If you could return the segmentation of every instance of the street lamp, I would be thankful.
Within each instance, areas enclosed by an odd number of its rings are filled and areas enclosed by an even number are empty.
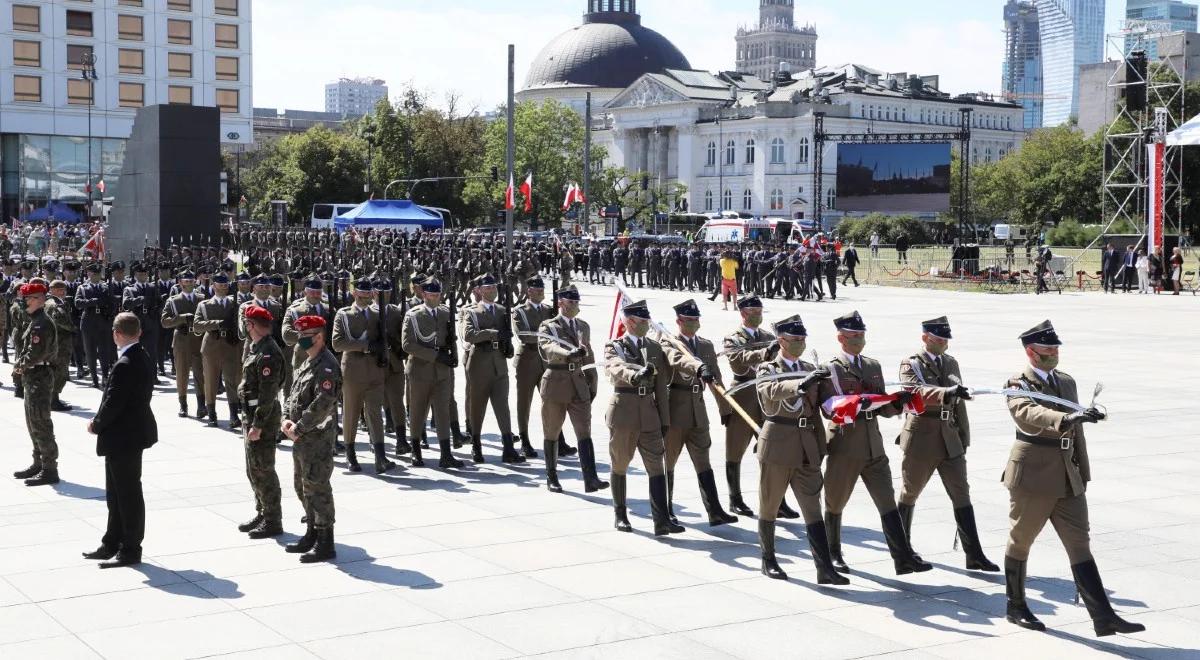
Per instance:
[[[372,187],[372,171],[373,147],[376,136],[376,128],[373,122],[367,117],[363,122],[360,132],[361,137],[367,142],[368,146],[367,177],[367,182],[364,186],[364,193],[370,194]]]
[[[88,128],[87,170],[88,170],[86,187],[87,199],[86,213],[89,220],[92,216],[91,209],[93,199],[92,194],[93,187],[92,166],[92,108],[94,104],[94,93],[95,81],[99,79],[95,66],[98,60],[94,52],[88,52],[83,54],[81,58],[82,70],[82,79],[89,82],[89,99],[87,112],[88,116],[87,122]]]

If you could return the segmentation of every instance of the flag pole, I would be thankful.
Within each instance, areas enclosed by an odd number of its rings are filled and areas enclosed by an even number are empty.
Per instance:
[[[590,187],[591,165],[591,147],[592,95],[588,91],[585,102],[583,159],[584,163],[582,193],[584,198],[582,209],[582,224],[585,231],[591,233],[590,220]]]
[[[514,185],[515,133],[514,129],[515,81],[515,45],[509,43],[508,47],[507,96],[507,141],[506,164],[510,186]],[[507,257],[511,262],[513,249],[514,209],[506,205],[505,234],[505,252]],[[515,189],[513,193],[515,198]]]

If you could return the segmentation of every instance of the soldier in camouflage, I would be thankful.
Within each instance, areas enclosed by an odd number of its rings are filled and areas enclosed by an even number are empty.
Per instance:
[[[53,363],[56,353],[56,331],[44,308],[47,300],[47,286],[41,282],[22,285],[20,293],[25,302],[29,320],[19,337],[14,373],[20,373],[25,389],[24,403],[27,426],[33,445],[33,464],[26,470],[14,473],[14,477],[25,480],[27,486],[53,485],[59,482],[58,467],[58,449],[55,439],[50,407],[54,394],[54,374]]]
[[[265,307],[251,306],[245,309],[245,328],[250,342],[242,367],[242,380],[238,390],[244,421],[244,438],[247,473],[256,498],[258,523],[247,532],[252,540],[282,535],[280,488],[275,469],[276,438],[280,432],[281,412],[278,396],[284,377],[284,359],[282,351],[272,336],[274,317]]]

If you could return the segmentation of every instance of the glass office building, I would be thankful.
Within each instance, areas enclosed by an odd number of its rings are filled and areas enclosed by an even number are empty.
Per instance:
[[[1042,76],[1044,97],[1043,126],[1051,127],[1066,123],[1078,115],[1080,66],[1103,61],[1105,8],[1105,0],[1036,0],[1039,29],[1041,37]]]
[[[1161,25],[1152,32],[1196,32],[1198,28],[1198,5],[1189,4],[1176,0],[1127,0],[1125,17],[1127,21],[1144,21]],[[1141,44],[1151,62],[1158,59],[1158,39],[1150,39]],[[1135,39],[1126,40],[1125,51],[1127,55],[1134,47]]]

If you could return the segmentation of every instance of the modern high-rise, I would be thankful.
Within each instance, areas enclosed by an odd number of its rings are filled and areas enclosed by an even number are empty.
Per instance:
[[[137,108],[159,103],[215,106],[221,110],[221,138],[224,143],[252,143],[251,0],[7,0],[0,4],[0,191],[2,218],[19,217],[57,201],[83,208],[88,183],[105,182],[103,196],[107,200],[119,194],[126,139],[130,137]]]
[[[780,70],[780,63],[786,62],[794,73],[816,68],[816,43],[819,35],[811,24],[800,27],[795,24],[794,17],[795,11],[794,0],[760,0],[759,21],[757,26],[739,28],[736,37],[736,71],[751,74],[768,81]]]
[[[1127,0],[1125,16],[1127,22],[1140,21],[1148,23],[1147,32],[1158,34],[1173,32],[1198,32],[1198,5],[1185,3],[1178,0]],[[1158,60],[1158,40],[1152,37],[1135,47],[1144,48],[1150,61]],[[1126,54],[1133,50],[1135,40],[1131,38],[1126,41]]]
[[[325,85],[325,111],[329,113],[335,113],[347,116],[365,116],[372,112],[379,101],[388,99],[388,88],[385,81],[380,79],[362,78],[353,79],[343,78],[336,82]]]
[[[1023,125],[1026,131],[1039,128],[1043,125],[1044,95],[1042,72],[1042,54],[1037,8],[1034,2],[1026,0],[1009,0],[1004,9],[1006,47],[1002,76],[1002,88],[1005,99],[1022,106],[1025,110]]]
[[[1105,0],[1035,0],[1041,43],[1044,106],[1043,115],[1043,126],[1050,127],[1066,123],[1077,116],[1079,104],[1079,79],[1081,66],[1102,61],[1104,53]]]

